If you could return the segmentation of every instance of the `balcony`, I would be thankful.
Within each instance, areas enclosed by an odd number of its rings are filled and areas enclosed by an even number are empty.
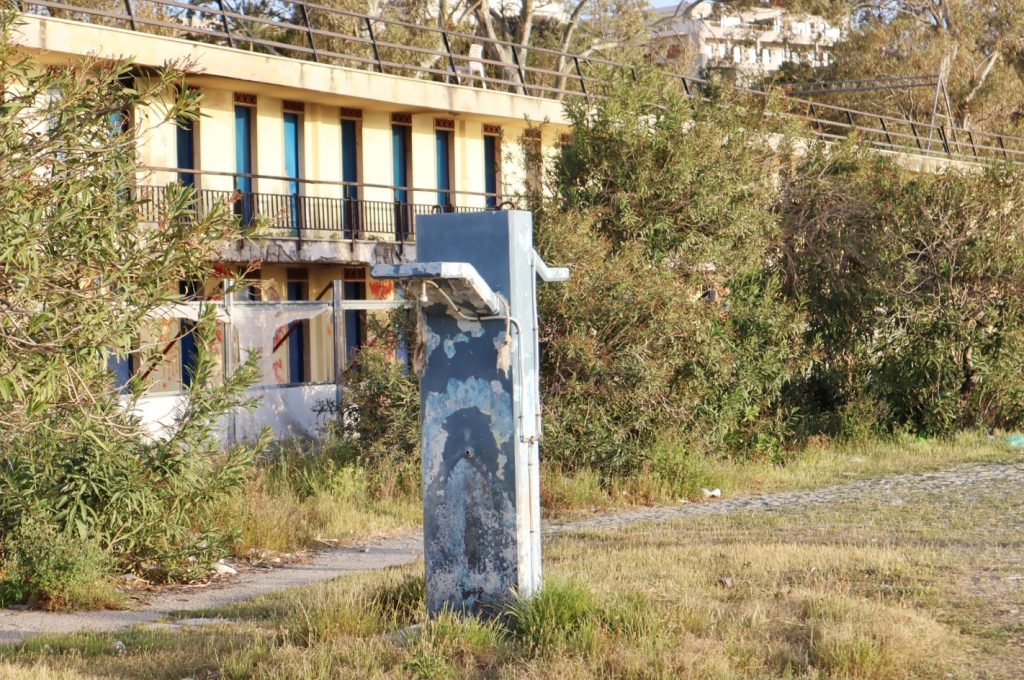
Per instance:
[[[136,186],[137,198],[143,202],[142,222],[156,222],[166,209],[168,185],[185,183],[195,187],[195,212],[200,217],[221,206],[228,206],[235,216],[239,236],[305,241],[331,241],[352,240],[407,244],[415,241],[415,222],[418,215],[457,212],[481,212],[512,207],[510,202],[500,200],[498,195],[358,183],[316,181],[265,175],[241,175],[161,168],[149,173],[146,181]],[[284,192],[246,191],[227,188],[205,188],[209,185],[233,185],[242,177],[247,177],[251,186],[291,185]],[[409,197],[436,197],[437,203],[412,202]]]

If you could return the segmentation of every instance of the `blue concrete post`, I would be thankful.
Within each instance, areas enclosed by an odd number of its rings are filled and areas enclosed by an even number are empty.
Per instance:
[[[417,220],[417,263],[374,266],[372,276],[402,280],[408,296],[420,301],[421,315],[417,354],[421,372],[424,533],[428,610],[432,616],[445,609],[476,614],[487,605],[507,600],[513,592],[529,595],[539,587],[541,576],[539,475],[540,405],[536,316],[536,279],[565,280],[569,271],[548,269],[532,249],[532,214],[508,211],[424,216]]]

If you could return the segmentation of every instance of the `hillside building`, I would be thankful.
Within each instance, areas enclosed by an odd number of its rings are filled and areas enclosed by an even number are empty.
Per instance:
[[[819,16],[790,13],[780,7],[754,7],[742,10],[722,7],[710,1],[697,5],[686,18],[674,19],[675,5],[655,10],[652,40],[659,52],[671,60],[684,53],[695,54],[695,75],[712,70],[733,71],[741,81],[756,78],[779,70],[783,64],[788,62],[820,67],[829,65],[832,59],[831,48],[842,36],[842,30]]]

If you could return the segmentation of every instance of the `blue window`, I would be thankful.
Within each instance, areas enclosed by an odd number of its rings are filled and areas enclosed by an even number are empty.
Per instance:
[[[289,369],[289,383],[298,384],[306,381],[306,341],[307,321],[295,321],[289,326],[288,347]],[[289,301],[307,300],[308,281],[287,281],[287,296]]]
[[[301,177],[300,164],[301,124],[301,118],[299,114],[291,112],[284,112],[285,165],[285,176],[297,179]],[[288,182],[289,224],[293,232],[297,235],[302,221],[300,211],[301,207],[299,181]]]
[[[199,350],[194,331],[195,323],[189,320],[180,320],[179,325],[180,372],[182,388],[188,388],[193,384],[199,357]],[[193,281],[179,281],[179,293],[187,300],[195,300],[202,286],[197,282]]]
[[[451,192],[451,172],[452,168],[451,157],[451,146],[452,132],[448,130],[435,130],[437,192],[437,204],[445,210],[454,203]]]
[[[409,166],[409,145],[410,129],[408,125],[392,124],[393,179],[395,188],[395,201],[403,204],[408,203],[409,196],[408,192]]]
[[[121,357],[111,352],[108,357],[108,366],[114,375],[114,379],[115,385],[119,392],[126,393],[133,374],[132,360],[130,355]]]
[[[365,311],[357,310],[345,310],[345,327],[347,358],[350,363],[354,359],[356,354],[363,344],[365,320],[366,315]],[[365,283],[357,281],[345,281],[344,286],[345,300],[361,300],[366,298]]]
[[[176,135],[176,163],[178,169],[195,169],[195,122],[181,117],[177,122]],[[195,174],[188,172],[179,172],[178,177],[181,184],[191,187],[195,187]]]
[[[491,209],[495,209],[498,204],[498,180],[500,155],[499,150],[499,137],[492,135],[484,135],[484,176],[486,200],[486,206]]]
[[[342,180],[347,183],[358,183],[357,121],[353,120],[342,120],[341,124],[342,138]],[[353,237],[359,228],[359,219],[358,200],[359,196],[358,187],[353,184],[346,184],[343,189],[343,226],[347,238]]]
[[[252,195],[253,185],[251,176],[253,169],[253,149],[252,108],[248,106],[235,105],[235,169],[237,174],[235,180],[235,188],[242,194],[241,199],[235,206],[236,214],[240,215],[243,225],[247,226],[252,224],[254,216],[254,204]]]
[[[409,206],[409,183],[410,175],[409,171],[411,144],[411,129],[408,125],[392,124],[392,130],[393,180],[395,197],[395,236],[397,241],[405,241],[412,232],[412,214]]]

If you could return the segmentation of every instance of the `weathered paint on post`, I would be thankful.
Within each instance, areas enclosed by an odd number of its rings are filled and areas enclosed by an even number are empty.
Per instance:
[[[478,612],[487,605],[509,599],[512,593],[531,594],[541,581],[539,478],[540,409],[537,352],[535,277],[540,270],[547,280],[551,272],[535,255],[532,244],[532,215],[526,211],[424,216],[417,221],[418,264],[374,266],[374,277],[404,279],[409,296],[422,300],[420,340],[423,359],[421,381],[423,439],[424,535],[428,610],[432,616],[441,611]]]

